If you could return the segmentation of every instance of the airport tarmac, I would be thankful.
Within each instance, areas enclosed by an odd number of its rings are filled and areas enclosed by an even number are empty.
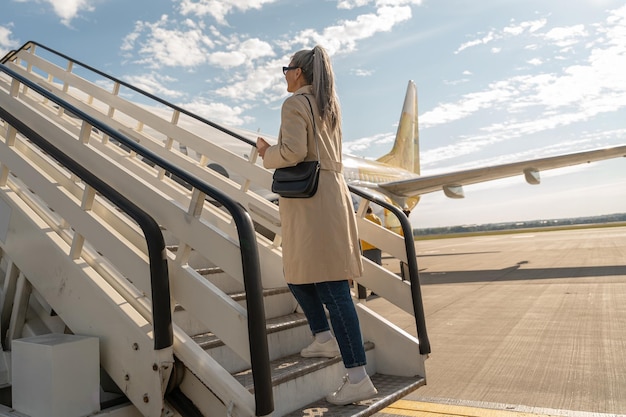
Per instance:
[[[428,330],[432,351],[426,363],[427,384],[375,416],[507,416],[512,415],[589,416],[626,415],[626,226],[478,236],[416,241],[417,256]],[[379,298],[371,298],[366,304],[415,335],[414,320]],[[399,271],[398,260],[385,258],[382,263]]]

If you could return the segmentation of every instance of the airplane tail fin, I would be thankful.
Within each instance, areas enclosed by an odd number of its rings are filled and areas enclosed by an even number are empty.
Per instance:
[[[387,154],[379,158],[378,161],[384,163],[394,166],[399,167],[418,174],[420,173],[419,147],[417,90],[414,82],[411,79],[408,84],[407,90],[394,144],[392,150]]]

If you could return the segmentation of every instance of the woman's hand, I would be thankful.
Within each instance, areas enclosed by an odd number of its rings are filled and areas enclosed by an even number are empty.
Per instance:
[[[266,151],[270,146],[263,138],[259,137],[257,139],[256,145],[258,153],[261,158],[265,158],[264,157]]]

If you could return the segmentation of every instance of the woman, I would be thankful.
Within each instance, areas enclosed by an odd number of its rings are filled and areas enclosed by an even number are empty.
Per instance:
[[[325,397],[332,404],[344,405],[370,398],[378,393],[365,370],[366,360],[358,318],[350,292],[348,280],[361,276],[362,267],[356,223],[351,198],[342,173],[341,115],[339,103],[335,93],[334,76],[329,56],[320,45],[311,50],[302,50],[294,54],[288,67],[282,67],[287,83],[287,91],[293,93],[283,104],[281,112],[281,124],[277,145],[271,146],[262,138],[257,138],[257,148],[265,167],[271,169],[292,166],[302,161],[318,160],[318,148],[321,167],[317,193],[311,198],[280,198],[279,205],[282,227],[282,240],[284,273],[290,289],[304,311],[314,338],[313,343],[301,351],[302,357],[333,357],[341,353],[346,372],[343,383],[338,390]],[[335,337],[331,333],[323,305],[328,309]]]

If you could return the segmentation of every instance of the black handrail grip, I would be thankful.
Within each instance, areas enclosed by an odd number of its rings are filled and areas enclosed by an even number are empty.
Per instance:
[[[17,79],[23,84],[87,122],[109,136],[120,142],[140,155],[182,179],[189,184],[222,204],[224,208],[230,212],[236,225],[240,246],[248,315],[248,329],[250,340],[250,348],[251,364],[255,389],[256,415],[267,415],[274,411],[273,396],[265,320],[265,315],[258,250],[256,244],[256,237],[252,220],[243,206],[220,191],[210,186],[205,182],[159,156],[109,126],[90,116],[54,94],[15,72],[4,65],[0,63],[0,70]]]
[[[10,50],[0,61],[0,63],[4,63],[10,60],[16,55],[18,51],[16,50]]]
[[[419,343],[420,354],[426,355],[431,353],[431,349],[426,327],[425,316],[418,268],[413,233],[410,223],[407,217],[400,209],[378,197],[367,192],[357,187],[348,185],[351,192],[361,197],[372,201],[390,211],[397,217],[400,222],[404,237],[409,273],[409,279],[411,286],[411,293]]]
[[[168,270],[165,254],[165,242],[158,223],[150,216],[113,188],[98,178],[85,168],[69,157],[25,124],[3,108],[0,108],[0,116],[17,130],[77,176],[83,181],[103,195],[110,201],[131,217],[143,230],[148,248],[151,280],[151,286],[153,309],[154,349],[159,350],[173,346],[173,332],[171,314],[170,294]]]
[[[105,73],[95,68],[83,63],[55,50],[35,41],[28,41],[17,50],[27,50],[31,44],[42,48],[56,55],[74,63],[99,75],[134,91],[168,107],[180,112],[201,122],[219,130],[231,136],[252,146],[256,146],[254,142],[232,131],[225,127],[201,117],[187,110],[169,102],[161,98]],[[13,58],[17,51],[11,51],[15,54],[7,54],[0,62],[3,63]]]

